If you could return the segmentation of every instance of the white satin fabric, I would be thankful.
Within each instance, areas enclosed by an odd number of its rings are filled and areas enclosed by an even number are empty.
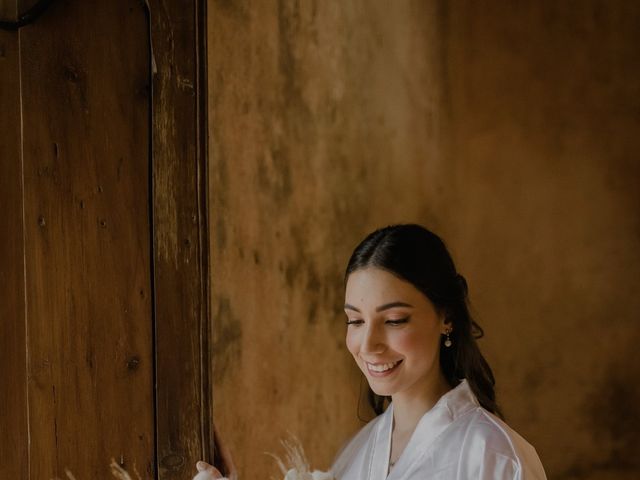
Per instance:
[[[535,449],[505,423],[481,407],[465,379],[458,386],[442,396],[435,406],[422,417],[405,449],[393,468],[389,472],[389,465],[393,419],[393,404],[382,414],[373,420],[357,433],[338,455],[330,472],[338,480],[545,480],[546,476]]]

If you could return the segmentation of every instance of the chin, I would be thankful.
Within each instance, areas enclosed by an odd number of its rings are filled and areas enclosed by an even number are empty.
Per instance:
[[[389,386],[384,386],[370,382],[368,382],[371,389],[376,395],[381,396],[392,396],[396,391],[396,389]]]

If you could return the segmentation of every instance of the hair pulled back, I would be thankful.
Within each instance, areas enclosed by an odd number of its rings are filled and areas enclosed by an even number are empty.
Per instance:
[[[420,225],[406,224],[385,227],[372,232],[356,247],[348,263],[345,276],[345,281],[351,273],[362,268],[373,267],[383,269],[410,283],[427,297],[434,305],[437,311],[445,315],[445,320],[452,327],[450,348],[444,346],[442,335],[439,356],[441,369],[448,382],[453,388],[465,378],[482,407],[497,415],[502,416],[495,399],[495,381],[491,368],[481,353],[476,341],[483,336],[483,330],[471,317],[468,306],[468,290],[466,280],[457,272],[452,258],[440,237]],[[377,415],[383,412],[385,398],[377,395],[369,388],[369,402]]]

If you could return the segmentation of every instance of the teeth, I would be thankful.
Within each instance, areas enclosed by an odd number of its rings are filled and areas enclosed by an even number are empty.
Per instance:
[[[399,362],[400,361],[396,362],[384,364],[372,365],[374,364],[367,363],[369,369],[376,372],[383,372],[391,369],[399,363]]]

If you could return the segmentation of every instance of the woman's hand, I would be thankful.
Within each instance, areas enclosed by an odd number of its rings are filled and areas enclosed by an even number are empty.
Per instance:
[[[198,472],[194,478],[193,476],[193,480],[212,480],[221,479],[225,478],[218,469],[207,463],[203,461],[197,461],[196,466]]]

